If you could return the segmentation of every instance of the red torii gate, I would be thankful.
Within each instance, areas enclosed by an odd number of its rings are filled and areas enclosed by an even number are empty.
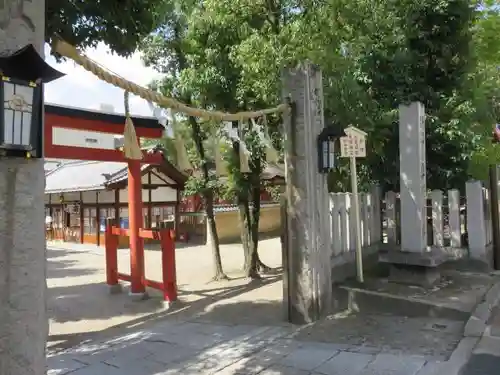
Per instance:
[[[143,152],[143,160],[132,160],[126,159],[122,151],[110,149],[101,149],[53,144],[53,133],[55,128],[60,128],[124,135],[125,115],[110,113],[97,112],[76,108],[45,104],[44,139],[44,154],[47,158],[70,159],[110,162],[126,162],[128,166],[128,194],[129,228],[128,232],[130,243],[131,272],[130,276],[131,294],[144,294],[146,284],[144,258],[144,246],[141,234],[143,231],[141,164],[160,164],[164,161],[162,153],[151,153]],[[141,117],[132,117],[137,137],[154,138],[161,138],[163,133],[163,127],[156,119]]]

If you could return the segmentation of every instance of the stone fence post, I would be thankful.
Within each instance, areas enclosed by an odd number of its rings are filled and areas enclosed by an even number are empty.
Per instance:
[[[469,254],[471,259],[480,261],[490,266],[491,266],[491,250],[488,245],[486,235],[487,229],[486,227],[487,223],[485,217],[486,214],[485,209],[484,195],[482,183],[479,181],[468,181],[466,184],[467,220],[467,227],[469,250]]]

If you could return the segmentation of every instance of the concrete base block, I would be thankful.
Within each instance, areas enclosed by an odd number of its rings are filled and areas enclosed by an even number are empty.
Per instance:
[[[390,270],[389,281],[397,283],[415,285],[425,287],[429,287],[436,283],[441,277],[441,273],[437,267],[430,267],[410,265],[396,264],[391,264]]]
[[[147,292],[139,293],[135,293],[129,292],[129,297],[130,297],[132,301],[140,301],[145,300],[149,298],[149,296]]]
[[[122,290],[122,286],[119,282],[118,284],[112,285],[108,285],[108,293],[111,294],[118,294],[122,293],[123,289]]]

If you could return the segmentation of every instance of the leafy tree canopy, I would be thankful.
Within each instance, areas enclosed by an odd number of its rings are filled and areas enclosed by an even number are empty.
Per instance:
[[[365,0],[330,0],[321,2],[308,0],[230,0],[205,0],[201,2],[184,2],[176,0],[164,0],[170,10],[158,29],[142,46],[148,64],[167,74],[160,86],[163,92],[177,96],[187,94],[200,106],[231,111],[272,106],[281,100],[280,72],[283,66],[309,60],[320,65],[323,72],[325,113],[327,120],[346,126],[353,124],[369,132],[368,157],[360,162],[360,181],[367,184],[377,182],[389,189],[398,189],[399,174],[397,104],[420,99],[426,106],[428,185],[430,189],[462,188],[471,173],[471,165],[489,160],[497,153],[488,151],[492,124],[499,120],[500,48],[497,38],[500,27],[499,8],[496,1],[436,0],[385,0],[376,2]],[[349,189],[348,167],[340,160],[340,168],[330,177],[332,190]],[[185,65],[180,69],[176,56],[181,49]],[[276,126],[274,133],[278,146],[282,137]],[[280,119],[272,119],[271,123],[278,124]]]
[[[165,12],[162,6],[163,2],[158,0],[46,0],[46,41],[49,42],[54,35],[59,34],[65,41],[83,48],[94,47],[100,42],[106,43],[111,50],[122,56],[128,56],[136,50],[138,44],[143,38],[154,30],[157,24],[159,15]]]

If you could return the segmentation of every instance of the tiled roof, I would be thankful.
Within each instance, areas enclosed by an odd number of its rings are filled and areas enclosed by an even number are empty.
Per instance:
[[[97,190],[114,187],[108,185],[126,182],[128,177],[127,164],[122,162],[101,162],[97,161],[67,160],[63,161],[57,160],[61,163],[54,167],[45,167],[46,184],[45,193],[55,193]],[[160,165],[155,166],[159,171],[167,176],[173,183],[176,188],[182,188],[188,177],[166,160]],[[152,166],[148,164],[142,164],[142,171]],[[45,164],[54,160],[47,159]]]
[[[45,193],[55,193],[75,191],[100,190],[104,188],[110,177],[118,173],[127,168],[127,163],[111,162],[83,161],[65,161],[57,167],[49,171],[46,175],[46,184]]]

